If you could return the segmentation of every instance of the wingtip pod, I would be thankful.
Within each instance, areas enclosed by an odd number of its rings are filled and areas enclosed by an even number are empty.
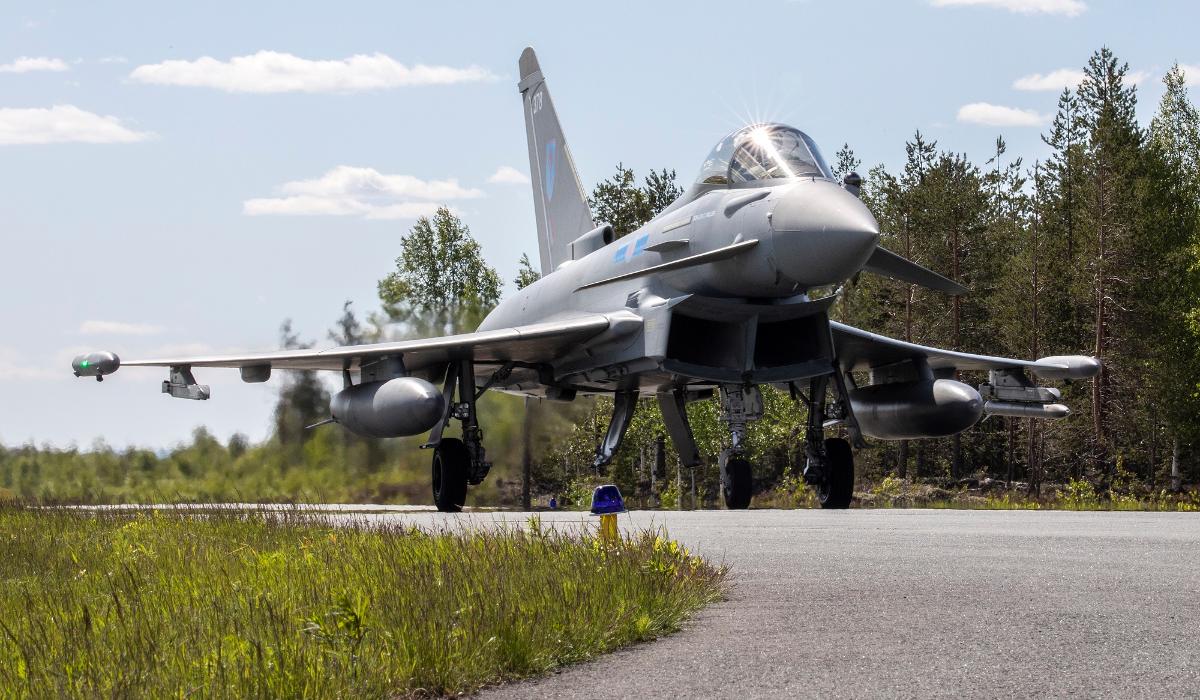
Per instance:
[[[120,358],[113,352],[93,352],[76,356],[72,362],[73,373],[77,377],[96,377],[99,382],[106,375],[111,374],[120,368]]]
[[[1047,404],[988,400],[984,405],[984,414],[991,416],[997,416],[1046,419],[1060,419],[1069,416],[1071,412],[1068,406],[1060,403],[1053,403]]]
[[[1090,378],[1098,374],[1102,366],[1100,361],[1095,357],[1076,355],[1074,356],[1052,356],[1039,359],[1032,369],[1037,376],[1044,379],[1054,379],[1058,380]]]

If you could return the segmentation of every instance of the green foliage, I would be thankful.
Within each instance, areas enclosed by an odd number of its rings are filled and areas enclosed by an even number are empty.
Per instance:
[[[856,172],[861,168],[862,163],[848,143],[844,143],[835,156],[835,162],[833,166],[833,172],[836,179],[840,181],[851,172]]]
[[[815,492],[798,474],[790,473],[784,475],[774,487],[755,496],[752,504],[753,508],[812,509],[820,506]]]
[[[903,482],[899,479],[892,475],[887,475],[872,491],[875,495],[887,498],[895,498],[901,495],[903,488]]]
[[[539,272],[534,269],[528,255],[523,253],[519,264],[519,268],[517,276],[513,281],[517,289],[523,289],[542,277]]]
[[[205,430],[198,429],[191,440],[159,453],[137,448],[118,450],[99,442],[86,449],[25,446],[7,448],[0,446],[0,495],[64,502],[108,503],[205,502],[289,502],[296,501],[422,504],[430,502],[429,451],[418,449],[425,437],[384,440],[357,438],[340,426],[330,425],[308,431],[304,444],[288,445],[275,436],[257,445],[247,445],[244,436],[235,436],[224,445]],[[514,505],[518,502],[522,402],[518,397],[489,393],[479,401],[480,417],[487,430],[489,456],[497,462],[487,482],[471,489],[471,504]],[[458,436],[457,427],[447,429],[447,435]],[[321,406],[321,416],[328,415],[328,403]],[[557,430],[558,422],[548,420],[549,427]]]
[[[1005,492],[999,497],[990,494],[985,498],[982,508],[990,510],[1038,510],[1042,508],[1042,504],[1038,501],[1033,499],[1024,498],[1019,495],[1015,495],[1010,492]]]
[[[315,371],[298,371],[284,373],[283,385],[280,390],[280,397],[275,409],[275,434],[281,445],[295,453],[313,436],[313,431],[306,430],[306,426],[312,425],[328,416],[330,396]],[[310,348],[313,344],[302,342],[292,329],[290,320],[285,320],[280,329],[280,347],[287,350]]]
[[[661,508],[691,507],[692,472],[681,467],[669,439],[665,439],[666,467],[651,478],[658,438],[666,433],[657,401],[642,399],[639,403],[622,445],[605,478],[618,486],[632,507],[652,506],[655,493]],[[797,457],[798,436],[803,434],[806,416],[803,406],[792,401],[787,393],[771,387],[763,387],[764,418],[748,426],[749,457],[755,468],[754,479],[760,484],[772,484],[793,470]],[[581,477],[594,485],[589,468],[597,445],[607,426],[612,410],[612,399],[603,397],[577,401],[586,412],[579,415],[540,452],[536,472],[539,487],[552,492],[561,490],[561,485]],[[691,402],[687,408],[692,430],[705,463],[695,471],[697,507],[718,507],[720,495],[718,460],[721,451],[728,446],[729,435],[725,424],[719,420],[718,397]],[[681,495],[675,483],[683,481]]]
[[[672,479],[667,481],[660,493],[660,508],[664,510],[676,510],[680,508],[680,492],[677,481]]]
[[[287,510],[261,513],[211,512],[97,513],[10,507],[0,508],[0,580],[0,685],[13,697],[394,697],[421,694],[458,695],[491,683],[533,674],[676,630],[681,621],[722,594],[724,574],[655,530],[628,535],[615,546],[596,547],[592,538],[543,528],[428,532],[398,524],[356,522]]]
[[[1100,505],[1099,497],[1092,482],[1081,479],[1071,479],[1059,495],[1058,499],[1060,507],[1070,510],[1098,510]]]
[[[676,174],[674,170],[651,171],[640,188],[637,184],[633,170],[618,163],[615,174],[609,179],[597,184],[589,201],[595,220],[611,223],[617,237],[624,236],[640,227],[681,195],[683,191],[676,183]]]
[[[1180,481],[1195,482],[1200,475],[1200,119],[1178,65],[1163,77],[1165,92],[1147,130],[1135,120],[1137,94],[1124,65],[1105,47],[1089,58],[1079,90],[1064,90],[1044,139],[1050,153],[1032,166],[1009,157],[1002,137],[983,163],[941,148],[918,131],[906,144],[906,160],[897,171],[875,165],[864,178],[862,197],[882,226],[881,245],[972,288],[960,299],[865,273],[850,282],[830,314],[836,319],[901,339],[970,351],[1029,358],[1060,354],[1095,353],[1106,365],[1098,380],[1064,383],[1061,396],[1073,416],[1058,422],[997,417],[953,438],[876,444],[855,454],[862,483],[905,484],[900,494],[864,492],[877,503],[956,503],[960,497],[941,488],[973,476],[1025,481],[1031,502],[1051,503],[1055,484],[1091,484],[1099,504],[1167,508],[1186,503],[1187,496],[1156,497],[1173,462],[1181,465]],[[290,499],[319,495],[332,500],[427,502],[427,456],[412,449],[415,441],[359,441],[336,427],[304,432],[303,427],[327,416],[328,395],[312,373],[282,373],[284,383],[271,440],[255,447],[238,437],[223,447],[204,432],[162,457],[145,451],[0,449],[0,489],[26,496],[85,500]],[[499,282],[463,223],[444,208],[405,235],[396,270],[379,284],[384,309],[410,333],[440,333],[469,328],[498,299]],[[683,474],[669,441],[663,469],[653,469],[657,437],[666,433],[656,403],[642,402],[609,476],[638,507],[690,505],[693,475],[700,507],[719,504],[718,456],[729,440],[714,399],[696,401],[687,408],[705,464]],[[581,508],[594,482],[588,467],[611,412],[610,401],[586,399],[541,410],[532,431],[534,490]],[[810,497],[795,476],[805,411],[775,389],[763,389],[767,417],[749,428],[757,503],[799,504]],[[596,186],[590,201],[598,218],[629,234],[657,214],[680,192],[673,170],[652,171],[639,186],[633,171],[619,164],[614,176]],[[519,402],[488,393],[480,404],[494,475],[471,495],[473,503],[513,504],[512,485],[521,454]],[[348,305],[331,336],[338,343],[365,342],[380,331],[361,327]],[[836,157],[838,174],[863,165],[847,143]],[[522,288],[539,276],[526,255],[515,283]],[[961,372],[959,378],[974,385],[988,380],[983,373]],[[285,324],[283,346],[305,345]]]
[[[1089,353],[1105,362],[1097,380],[1067,384],[1061,389],[1074,417],[1064,421],[988,420],[957,438],[921,441],[859,453],[859,469],[876,477],[891,472],[925,478],[990,474],[1028,479],[1035,494],[1042,483],[1090,477],[1104,494],[1122,456],[1135,479],[1151,487],[1161,478],[1173,449],[1178,450],[1188,479],[1197,476],[1193,445],[1200,432],[1200,324],[1200,200],[1200,116],[1188,96],[1181,71],[1174,67],[1163,80],[1167,90],[1147,132],[1136,122],[1136,89],[1127,78],[1127,68],[1105,47],[1089,58],[1079,91],[1063,90],[1054,120],[1043,139],[1051,151],[1047,160],[1029,166],[1008,158],[1002,137],[983,168],[975,166],[964,155],[942,152],[918,131],[906,146],[907,161],[898,173],[877,165],[865,179],[863,197],[882,225],[882,245],[969,286],[972,294],[958,299],[865,275],[854,281],[833,312],[838,319],[884,334],[932,345],[1020,357]],[[838,155],[839,170],[850,169],[857,159],[847,145]],[[963,372],[965,382],[985,381],[987,377]]]
[[[473,238],[468,227],[446,207],[438,208],[433,218],[421,217],[408,234],[401,239],[401,254],[396,260],[396,270],[378,283],[379,296],[391,320],[417,325],[421,330],[436,333],[451,333],[472,329],[499,300],[501,281],[495,270],[484,261],[478,242]]]

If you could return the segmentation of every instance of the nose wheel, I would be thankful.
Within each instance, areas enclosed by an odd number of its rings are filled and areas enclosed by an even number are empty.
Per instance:
[[[722,491],[725,504],[728,509],[732,510],[749,508],[752,497],[752,464],[741,456],[729,457],[725,463],[722,476]]]
[[[745,457],[747,450],[747,424],[763,417],[763,404],[760,389],[753,385],[721,385],[720,390],[721,418],[727,424],[730,434],[730,447],[722,453],[721,460],[722,467],[721,472],[723,498],[728,509],[748,509],[752,498],[752,465]]]

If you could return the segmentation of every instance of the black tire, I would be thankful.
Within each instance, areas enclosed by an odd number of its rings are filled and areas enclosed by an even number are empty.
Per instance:
[[[432,486],[434,503],[440,512],[460,512],[465,503],[468,484],[467,477],[470,458],[469,452],[461,440],[453,438],[443,438],[435,449],[432,462]]]
[[[831,438],[824,441],[826,454],[828,461],[826,479],[817,489],[818,499],[823,509],[849,509],[853,494],[854,476],[853,455],[849,442],[839,438]]]
[[[725,469],[725,476],[722,486],[724,500],[727,508],[732,510],[749,508],[752,496],[752,466],[750,462],[741,458],[730,458],[727,463]]]

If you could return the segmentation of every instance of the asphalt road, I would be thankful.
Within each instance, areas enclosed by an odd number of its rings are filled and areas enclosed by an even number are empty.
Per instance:
[[[733,569],[730,599],[709,608],[678,634],[621,651],[544,678],[485,691],[484,698],[765,697],[826,696],[871,697],[986,696],[1200,696],[1200,514],[913,510],[853,510],[836,512],[786,511],[633,513],[621,516],[623,526],[666,525],[671,535]],[[372,516],[432,525],[524,520],[523,514],[478,513],[458,516],[409,512]],[[580,514],[554,514],[550,519],[579,524]]]

